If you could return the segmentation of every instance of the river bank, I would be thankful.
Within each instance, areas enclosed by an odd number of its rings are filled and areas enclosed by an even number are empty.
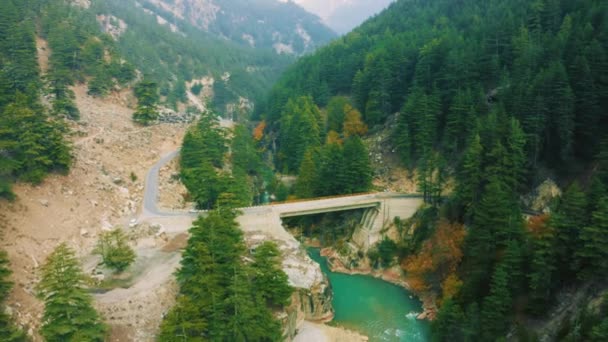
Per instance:
[[[351,275],[364,275],[373,277],[401,287],[412,293],[419,298],[422,303],[423,312],[415,317],[419,320],[426,320],[433,321],[436,317],[438,310],[436,303],[436,297],[433,293],[427,292],[420,293],[413,291],[407,282],[405,275],[399,266],[394,266],[390,268],[378,270],[371,267],[365,264],[352,268],[346,266],[341,260],[339,253],[331,247],[320,248],[320,255],[326,258],[329,269],[333,272]]]
[[[319,342],[365,342],[370,341],[368,337],[354,331],[339,327],[335,327],[324,324],[305,321],[298,327],[298,333],[292,342],[308,342],[312,341]]]
[[[340,272],[333,272],[330,268],[326,258],[321,255],[319,248],[309,248],[308,252],[311,258],[319,263],[323,271],[329,278],[333,291],[333,305],[335,313],[334,323],[340,327],[356,331],[369,337],[369,341],[396,341],[403,342],[428,341],[429,327],[428,321],[415,318],[422,312],[422,303],[402,286],[367,275],[353,275]]]

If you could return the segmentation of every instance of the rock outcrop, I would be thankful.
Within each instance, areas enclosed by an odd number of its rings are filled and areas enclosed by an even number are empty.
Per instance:
[[[251,232],[245,227],[246,234],[245,239],[248,246],[252,248],[268,240],[272,240],[276,242],[283,256],[283,271],[288,275],[289,283],[294,289],[290,305],[279,316],[283,323],[285,334],[290,341],[295,335],[297,328],[304,320],[316,322],[327,322],[332,320],[334,315],[332,304],[333,292],[327,276],[322,272],[320,265],[311,259],[298,241],[291,236],[283,235],[279,237],[261,231]]]

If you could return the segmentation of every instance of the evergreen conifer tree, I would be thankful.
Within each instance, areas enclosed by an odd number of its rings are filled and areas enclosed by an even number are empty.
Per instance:
[[[104,342],[107,328],[101,321],[93,306],[91,296],[84,287],[84,276],[73,251],[64,243],[58,246],[48,258],[42,269],[42,277],[38,287],[39,296],[45,302],[45,308],[42,320],[41,335],[48,341],[74,341],[93,341]]]
[[[7,298],[12,287],[12,283],[9,279],[11,272],[9,268],[9,261],[6,252],[0,250],[0,340],[8,342],[22,342],[27,341],[22,331],[16,329],[11,321],[11,317],[6,314],[4,310],[4,305]]]
[[[372,183],[372,168],[370,163],[368,150],[362,140],[357,136],[353,136],[345,140],[343,149],[344,159],[344,183],[342,187],[344,193],[360,193],[368,191],[371,187]]]
[[[317,166],[313,154],[314,153],[312,149],[309,149],[305,154],[301,164],[300,169],[298,175],[299,175],[295,186],[295,195],[299,198],[311,198],[315,196],[316,192],[316,188],[318,183],[317,174]]]
[[[589,225],[582,227],[580,234],[581,247],[576,252],[577,256],[581,259],[584,269],[580,274],[600,278],[608,275],[608,249],[605,247],[608,246],[608,197],[603,197],[598,204],[597,209],[593,212],[591,221]]]

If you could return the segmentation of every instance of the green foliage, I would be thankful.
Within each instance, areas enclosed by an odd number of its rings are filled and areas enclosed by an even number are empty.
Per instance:
[[[203,85],[200,83],[195,83],[190,89],[193,94],[199,96],[203,88]]]
[[[192,25],[187,18],[182,19],[148,2],[142,3],[143,8],[150,10],[169,20],[178,28],[179,32],[172,32],[168,26],[158,24],[156,16],[147,14],[134,2],[118,0],[92,2],[90,10],[84,12],[89,14],[89,19],[96,20],[94,14],[112,14],[128,26],[128,30],[118,37],[111,51],[125,59],[127,68],[120,68],[117,62],[109,64],[117,79],[132,74],[134,66],[151,80],[157,82],[165,103],[168,107],[173,108],[184,99],[186,87],[185,81],[191,81],[209,75],[218,80],[226,73],[230,74],[230,81],[225,85],[235,94],[251,99],[260,99],[285,68],[293,61],[293,56],[279,55],[270,49],[252,48],[246,44],[238,44],[215,35],[220,33],[222,37],[233,37],[238,34],[238,41],[242,42],[242,27],[233,32],[234,27],[244,24],[240,20],[227,22],[225,16],[227,12],[218,13],[218,17],[211,23],[209,29],[213,32],[204,32],[199,28]],[[236,1],[238,10],[252,5],[248,2]],[[245,16],[246,21],[253,20],[249,13]],[[246,31],[256,31],[249,26]],[[94,27],[97,31],[99,26],[96,22]],[[215,25],[222,21],[221,28]],[[256,39],[256,46],[262,43]],[[223,2],[222,7],[228,5]]]
[[[345,115],[345,106],[350,103],[347,98],[342,96],[335,96],[330,99],[326,109],[327,122],[326,127],[326,131],[334,131],[340,133],[342,132]]]
[[[342,146],[341,141],[329,142],[320,148],[311,147],[305,154],[300,166],[298,179],[295,188],[295,195],[300,198],[306,198],[367,192],[371,187],[372,173],[367,147],[357,135],[346,138]]]
[[[372,186],[372,169],[367,148],[359,136],[353,136],[346,139],[344,143],[343,156],[344,154],[344,182],[342,188],[343,190],[337,193],[362,193],[370,190]]]
[[[317,192],[316,188],[320,181],[317,179],[318,167],[313,154],[315,150],[309,149],[305,154],[300,166],[298,174],[299,174],[295,187],[295,195],[299,198],[310,198],[314,197]]]
[[[70,148],[64,137],[68,128],[59,121],[49,119],[39,101],[41,93],[42,82],[39,73],[34,35],[35,27],[33,20],[38,1],[34,0],[21,1],[9,0],[3,2],[0,6],[2,24],[0,24],[0,151],[0,197],[11,199],[15,197],[11,190],[11,184],[17,180],[40,183],[49,172],[57,171],[66,172],[71,164]]]
[[[301,163],[305,153],[310,147],[316,147],[321,145],[321,131],[320,122],[321,116],[318,107],[312,102],[312,98],[308,97],[298,97],[300,98],[290,100],[285,107],[280,125],[281,126],[280,137],[281,150],[278,157],[282,167],[289,171],[293,171],[297,170]]]
[[[398,252],[398,246],[394,241],[390,239],[385,237],[382,241],[379,242],[377,247],[378,251],[379,258],[385,267],[390,266]]]
[[[580,236],[581,228],[585,226],[589,221],[585,195],[577,182],[573,182],[566,190],[561,198],[555,213],[552,217],[551,225],[555,228],[557,241],[555,247],[558,272],[563,280],[573,276],[576,271],[581,267],[578,264],[578,258],[573,258],[574,254],[582,247]]]
[[[40,10],[39,17],[41,36],[47,40],[51,51],[47,79],[50,90],[54,96],[53,107],[53,112],[57,115],[65,116],[71,119],[78,119],[80,114],[74,102],[74,93],[68,88],[76,82],[85,82],[89,76],[89,94],[95,96],[105,96],[114,86],[123,85],[135,78],[134,67],[123,61],[117,52],[115,43],[111,38],[100,31],[95,14],[63,2],[38,1]]]
[[[287,275],[282,271],[280,259],[281,254],[274,242],[265,242],[256,248],[253,255],[254,261],[251,265],[253,272],[254,278],[253,282],[254,292],[264,298],[269,307],[283,307],[289,304],[290,298],[294,288],[289,287]]]
[[[503,336],[508,324],[507,316],[510,311],[511,304],[511,296],[508,288],[509,276],[503,267],[498,267],[492,277],[491,288],[491,292],[484,300],[481,316],[482,318],[482,338],[487,341],[496,340],[498,337]]]
[[[235,94],[228,86],[228,82],[221,79],[219,79],[213,83],[213,88],[214,94],[212,104],[215,109],[218,113],[225,113],[227,110],[226,105],[234,101],[239,98]]]
[[[227,133],[219,124],[218,118],[211,110],[201,114],[200,120],[185,135],[180,157],[181,179],[200,209],[209,209],[217,207],[220,196],[224,193],[223,204],[234,208],[250,206],[254,199],[260,202],[266,189],[266,185],[273,182],[272,174],[267,166],[262,162],[261,153],[257,150],[250,132],[242,125],[235,126],[233,137],[230,147],[231,155],[227,157],[228,147]],[[224,166],[224,161],[229,157],[232,173],[220,171]]]
[[[26,341],[25,334],[21,331],[13,326],[11,319],[4,311],[4,305],[6,300],[13,285],[9,278],[11,273],[9,266],[8,256],[7,256],[6,252],[0,250],[0,340],[10,342],[19,342]]]
[[[177,274],[180,292],[176,305],[165,318],[161,326],[160,341],[204,340],[234,340],[273,341],[282,339],[281,325],[274,317],[268,305],[283,305],[292,293],[286,283],[286,275],[279,270],[275,257],[279,254],[275,246],[268,244],[260,246],[261,250],[254,253],[254,262],[250,265],[244,262],[246,251],[242,234],[235,220],[236,214],[231,210],[212,210],[207,217],[198,219],[190,230],[191,236],[184,251],[180,269]],[[270,287],[278,291],[269,291]]]
[[[585,267],[583,275],[588,276],[596,277],[600,279],[608,275],[608,250],[605,248],[608,243],[608,197],[603,197],[600,201],[597,208],[592,214],[592,218],[590,224],[582,228],[580,232],[580,237],[581,247],[576,251],[576,255],[581,258],[581,262]]]
[[[158,87],[157,83],[147,80],[143,80],[136,85],[134,89],[135,96],[138,100],[137,110],[133,114],[133,120],[138,123],[144,125],[148,125],[154,122],[158,118],[157,105],[159,100]]]
[[[521,137],[525,137],[525,148],[521,155],[526,163],[523,175],[533,177],[539,163],[563,170],[576,158],[589,163],[598,151],[602,132],[606,131],[606,121],[601,119],[601,108],[608,103],[606,73],[608,62],[605,31],[606,7],[592,0],[579,1],[575,4],[550,0],[528,2],[517,0],[487,2],[482,6],[475,0],[465,0],[456,4],[444,0],[433,3],[398,1],[387,11],[369,20],[359,28],[309,56],[302,58],[284,74],[268,97],[267,105],[259,107],[259,113],[264,113],[270,128],[277,129],[288,99],[310,94],[316,104],[322,106],[328,96],[350,96],[369,125],[380,125],[391,114],[400,111],[391,140],[408,166],[414,166],[424,154],[424,149],[436,149],[456,161],[475,132],[476,121],[488,115],[497,105],[503,106],[506,113],[521,123]],[[335,117],[335,99],[328,109],[328,122],[333,122]],[[538,8],[551,8],[551,20],[544,21],[545,11]]]
[[[38,286],[38,294],[45,304],[45,310],[42,318],[43,324],[40,331],[42,336],[48,341],[96,341],[103,342],[106,335],[107,328],[101,321],[92,304],[91,296],[84,287],[85,281],[82,271],[73,251],[65,244],[61,244],[51,253],[42,269],[42,276]]]
[[[128,244],[126,236],[122,229],[118,228],[110,231],[103,232],[100,236],[95,249],[95,253],[101,255],[103,264],[119,272],[123,272],[135,259],[136,255],[133,249]]]
[[[608,338],[608,319],[604,318],[604,319],[601,323],[594,327],[591,333],[591,337],[590,341],[598,342],[607,340]]]
[[[0,178],[6,182],[17,179],[34,183],[40,183],[47,173],[54,171],[67,171],[71,164],[72,159],[69,146],[62,135],[66,130],[65,126],[58,122],[48,120],[39,107],[35,105],[31,108],[26,104],[28,100],[24,95],[16,94],[15,102],[6,106],[0,114],[0,145],[4,151],[0,157]],[[3,191],[6,197],[12,197],[9,188],[5,186]]]
[[[433,341],[443,341],[449,339],[453,339],[459,341],[464,341],[462,322],[465,320],[465,316],[459,304],[450,299],[443,303],[441,311],[439,312],[439,316],[432,324],[433,334]]]

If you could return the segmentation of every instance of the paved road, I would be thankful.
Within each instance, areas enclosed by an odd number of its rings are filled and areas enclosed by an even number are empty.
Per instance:
[[[179,149],[164,156],[155,164],[151,167],[146,176],[145,186],[143,200],[143,206],[142,215],[143,217],[168,216],[183,216],[184,213],[161,212],[157,206],[159,191],[159,186],[158,182],[160,169],[179,155]]]
[[[415,194],[408,194],[388,192],[381,192],[377,193],[361,194],[349,196],[341,196],[300,201],[245,208],[241,209],[244,214],[254,214],[271,210],[282,216],[294,216],[300,213],[306,214],[312,211],[324,212],[324,208],[328,211],[343,210],[347,210],[358,205],[365,207],[369,204],[387,199],[410,198],[421,198],[421,195]],[[162,157],[158,162],[153,165],[147,173],[143,199],[143,209],[140,219],[171,217],[196,217],[200,215],[200,212],[193,213],[182,211],[163,211],[158,208],[159,185],[158,182],[160,169],[180,154],[178,149]]]

